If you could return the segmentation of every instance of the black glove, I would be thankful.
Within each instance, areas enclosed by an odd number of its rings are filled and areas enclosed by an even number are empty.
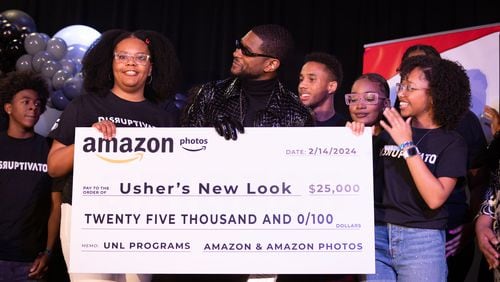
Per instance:
[[[244,133],[244,129],[242,124],[240,122],[224,116],[225,117],[220,117],[214,122],[214,126],[216,130],[219,135],[224,137],[227,140],[231,140],[229,139],[236,140],[237,138],[237,131],[241,132],[239,133]]]

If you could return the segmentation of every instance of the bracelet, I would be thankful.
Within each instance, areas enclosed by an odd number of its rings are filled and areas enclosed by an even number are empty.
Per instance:
[[[414,146],[414,145],[413,141],[406,141],[402,143],[399,146],[400,150],[402,151],[409,147]]]
[[[39,256],[43,255],[47,255],[49,257],[51,256],[52,252],[50,249],[46,249],[43,251],[39,252],[38,256],[39,254]]]

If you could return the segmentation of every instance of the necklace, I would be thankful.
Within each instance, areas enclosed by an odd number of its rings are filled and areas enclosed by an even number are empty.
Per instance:
[[[430,129],[421,137],[419,139],[415,144],[415,146],[419,146],[418,145],[429,133],[435,129],[437,128],[433,128],[431,129]]]

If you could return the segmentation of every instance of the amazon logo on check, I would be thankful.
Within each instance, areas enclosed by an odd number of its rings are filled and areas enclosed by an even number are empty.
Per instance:
[[[134,137],[112,138],[110,141],[103,138],[85,137],[82,150],[86,153],[96,153],[96,156],[105,161],[113,163],[126,163],[142,159],[144,153],[172,153],[174,149],[174,141],[171,137],[165,138],[160,138],[152,137],[148,138],[144,137]],[[108,153],[131,153],[126,155],[120,154],[112,154],[112,156]]]

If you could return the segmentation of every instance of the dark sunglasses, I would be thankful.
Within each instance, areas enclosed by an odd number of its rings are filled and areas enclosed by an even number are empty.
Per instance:
[[[243,55],[249,57],[266,57],[276,59],[278,59],[274,56],[264,54],[254,53],[252,52],[246,47],[241,43],[240,39],[237,39],[235,43],[236,49],[240,49]]]

